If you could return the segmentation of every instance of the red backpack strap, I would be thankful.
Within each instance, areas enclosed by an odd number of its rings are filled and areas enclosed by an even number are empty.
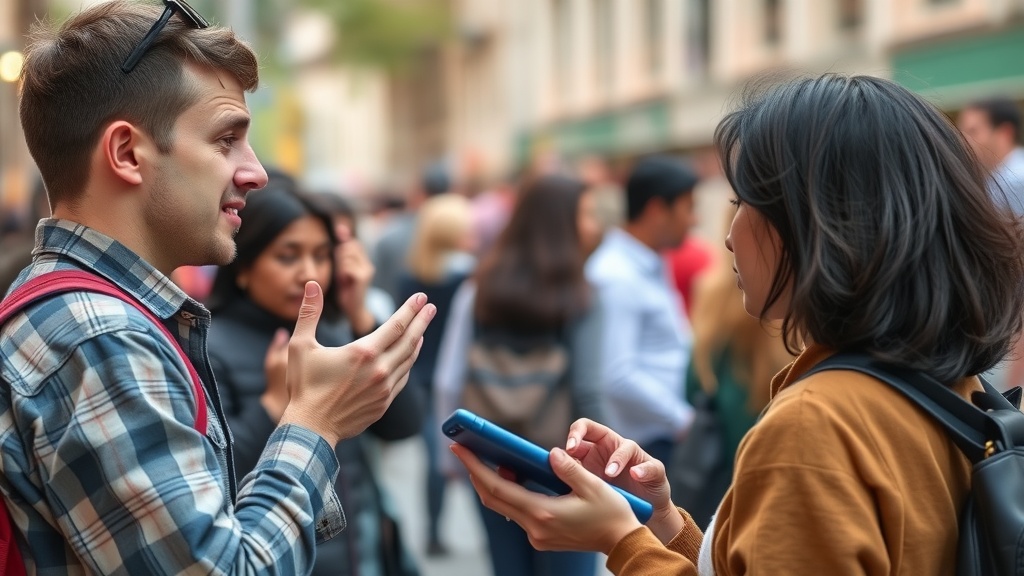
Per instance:
[[[151,312],[133,297],[114,284],[97,275],[77,270],[66,270],[46,273],[31,279],[16,289],[0,302],[0,326],[7,322],[12,316],[34,302],[63,293],[81,291],[98,293],[116,298],[133,306],[147,317],[165,336],[175,349],[186,366],[191,377],[197,403],[197,416],[193,427],[205,436],[207,432],[207,408],[205,391],[195,368],[169,329]],[[15,528],[4,499],[0,496],[0,575],[13,576],[23,576],[27,574],[24,562],[14,536]]]
[[[3,498],[0,498],[0,574],[7,576],[23,576],[27,574],[24,562],[14,536],[14,527]]]
[[[62,270],[42,274],[31,279],[11,292],[0,304],[0,326],[15,314],[34,302],[48,297],[70,292],[92,292],[114,297],[133,306],[147,317],[165,336],[175,349],[186,366],[190,374],[197,403],[197,413],[194,428],[203,435],[207,435],[207,408],[205,390],[196,370],[172,333],[152,312],[133,297],[119,287],[98,275],[78,270]]]

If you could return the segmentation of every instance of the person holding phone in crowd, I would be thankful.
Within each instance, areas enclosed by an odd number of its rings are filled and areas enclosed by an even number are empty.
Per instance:
[[[584,276],[584,262],[600,241],[600,225],[594,214],[593,198],[581,181],[564,176],[550,175],[525,184],[507,227],[471,277],[456,292],[442,340],[434,378],[437,421],[442,422],[457,408],[465,408],[547,449],[561,444],[565,427],[578,417],[604,419],[598,361],[602,335],[602,312],[597,293]],[[593,576],[597,557],[592,554],[535,552],[523,530],[492,511],[481,508],[495,576]],[[446,450],[441,468],[455,473],[459,465]],[[448,444],[439,427],[434,427],[441,447]]]

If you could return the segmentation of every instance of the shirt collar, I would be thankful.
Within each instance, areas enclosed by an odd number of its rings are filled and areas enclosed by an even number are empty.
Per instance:
[[[628,255],[630,260],[636,263],[637,267],[642,271],[654,274],[659,274],[663,272],[664,263],[659,254],[627,232],[618,228],[612,228],[606,232],[606,241],[612,246]]]
[[[71,221],[52,218],[41,220],[36,229],[36,241],[33,253],[36,264],[59,256],[70,259],[111,281],[137,299],[159,318],[171,318],[190,298],[166,276],[121,243],[91,228]]]

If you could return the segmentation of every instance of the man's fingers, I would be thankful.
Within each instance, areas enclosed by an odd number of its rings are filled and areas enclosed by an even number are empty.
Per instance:
[[[393,383],[389,401],[389,405],[405,387],[408,382],[411,368],[422,347],[423,339],[420,338],[414,354],[393,373],[397,378],[395,383]]]
[[[412,319],[406,326],[403,334],[384,350],[381,356],[382,360],[396,369],[406,363],[411,358],[415,360],[419,344],[426,329],[436,314],[436,307],[432,304],[426,304]]]
[[[311,281],[306,283],[304,296],[292,338],[290,342],[295,343],[316,344],[315,332],[323,309],[323,291],[317,282]]]
[[[405,334],[413,321],[421,313],[427,302],[426,296],[420,292],[412,296],[382,325],[376,330],[364,338],[373,349],[380,350],[388,349]],[[422,336],[422,330],[416,337]]]
[[[401,362],[392,372],[396,379],[402,378],[408,375],[422,348],[423,342],[422,336],[417,342],[416,346],[412,354],[403,360]]]

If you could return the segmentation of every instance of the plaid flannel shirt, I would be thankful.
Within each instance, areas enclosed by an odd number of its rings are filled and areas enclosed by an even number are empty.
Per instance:
[[[56,269],[80,268],[101,274],[135,296],[175,333],[206,386],[209,418],[206,437],[193,428],[198,408],[187,368],[163,334],[132,306],[107,296],[80,292],[57,296],[31,305],[0,329],[0,487],[15,524],[29,574],[305,574],[311,570],[317,543],[343,530],[345,519],[333,485],[339,467],[332,447],[311,431],[295,426],[281,426],[272,435],[256,469],[236,488],[231,459],[231,442],[205,349],[211,315],[157,270],[121,244],[89,228],[71,222],[51,219],[39,223],[33,264],[21,274],[15,286],[36,275]]]

